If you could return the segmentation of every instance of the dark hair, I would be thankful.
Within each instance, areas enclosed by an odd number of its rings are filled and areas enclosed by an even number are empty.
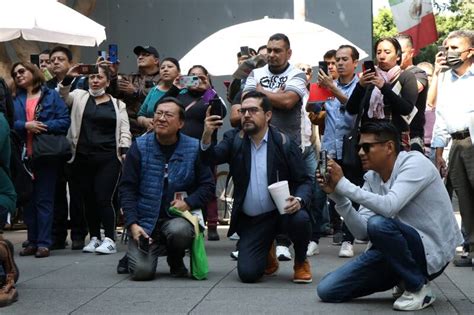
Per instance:
[[[377,41],[374,46],[374,53],[376,56],[377,52],[377,48],[380,43],[384,41],[386,41],[392,44],[394,47],[396,51],[396,54],[398,58],[397,62],[397,66],[401,64],[402,57],[402,53],[401,46],[397,39],[393,37],[383,37],[378,40]]]
[[[172,57],[167,57],[163,59],[162,59],[160,63],[160,68],[162,64],[166,61],[168,61],[174,64],[177,68],[179,72],[181,71],[180,67],[179,62],[178,60]]]
[[[354,46],[350,45],[342,45],[336,50],[347,49],[345,48],[351,49],[351,57],[353,61],[359,59],[359,53],[357,49]]]
[[[157,108],[160,104],[167,103],[175,103],[179,108],[179,117],[181,121],[185,121],[185,110],[184,106],[177,98],[169,96],[162,98],[156,102],[154,108],[154,112],[156,112]]]
[[[188,75],[190,75],[192,70],[196,68],[198,68],[202,70],[207,77],[209,82],[210,86],[213,87],[212,80],[211,81],[211,76],[208,71],[204,66],[200,65],[193,65],[188,71]]]
[[[413,40],[410,34],[404,34],[400,33],[395,36],[395,40],[396,38],[399,43],[400,43],[401,39],[402,40],[408,41],[407,42],[410,48],[413,48]]]
[[[260,101],[260,106],[263,110],[265,112],[271,111],[272,109],[272,105],[270,101],[267,96],[263,93],[255,91],[251,91],[244,95],[242,99],[242,104],[243,102],[243,101],[249,98],[253,98],[261,100]]]
[[[45,54],[51,55],[50,54],[50,50],[48,49],[43,50],[41,53],[40,51],[40,55]]]
[[[59,52],[61,52],[65,54],[66,55],[69,62],[71,62],[73,58],[73,56],[72,52],[68,48],[61,46],[55,46],[50,52],[50,58],[54,53]]]
[[[100,65],[96,67],[101,69],[102,69],[107,79],[107,81],[110,81],[111,79],[111,73],[109,67],[108,67],[104,65]]]
[[[324,54],[323,59],[331,59],[336,57],[336,53],[337,51],[333,49],[328,51]]]
[[[267,46],[265,45],[260,46],[257,50],[257,55],[261,50],[266,49],[267,49]]]
[[[12,95],[8,86],[4,79],[0,76],[0,112],[3,113],[8,123],[10,128],[13,128],[14,118],[14,111]]]
[[[16,89],[20,88],[16,85],[14,74],[14,69],[19,65],[21,65],[30,72],[32,73],[33,78],[32,82],[33,88],[32,92],[35,93],[39,91],[41,87],[41,86],[45,81],[44,75],[43,74],[39,68],[35,65],[29,62],[17,62],[12,66],[10,74],[13,79],[15,83],[15,87]]]
[[[374,122],[368,122],[362,125],[360,129],[361,134],[374,134],[377,141],[388,141],[390,140],[394,142],[395,150],[397,154],[400,152],[401,144],[400,138],[400,134],[396,127],[392,123],[383,121],[378,121]]]
[[[276,33],[270,37],[268,41],[276,41],[283,40],[285,43],[288,50],[290,47],[290,42],[288,37],[284,34],[280,33]]]

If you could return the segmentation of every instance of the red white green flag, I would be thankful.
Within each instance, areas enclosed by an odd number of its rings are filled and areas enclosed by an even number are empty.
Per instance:
[[[436,41],[438,38],[431,0],[389,0],[390,5],[395,23],[399,33],[407,34],[412,37],[415,51],[417,52],[422,48]]]

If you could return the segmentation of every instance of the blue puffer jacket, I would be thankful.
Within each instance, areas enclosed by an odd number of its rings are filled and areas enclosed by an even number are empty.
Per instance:
[[[166,169],[165,157],[161,152],[154,133],[151,133],[144,136],[137,138],[136,143],[141,156],[140,167],[141,169],[136,210],[137,222],[148,234],[152,232],[159,217],[159,213],[161,206],[164,181],[164,177]],[[174,200],[174,192],[186,191],[189,196],[185,201],[193,208],[204,206],[203,201],[209,198],[214,188],[211,175],[210,170],[203,174],[197,174],[196,163],[198,159],[199,149],[199,140],[181,134],[176,148],[168,163],[168,167],[167,171],[168,175],[167,200]],[[207,193],[198,192],[196,191],[206,189]],[[206,179],[204,182],[202,178]]]
[[[40,100],[38,103],[37,108],[39,112],[37,120],[42,122],[48,126],[48,133],[61,134],[66,134],[70,125],[70,118],[68,109],[58,92],[45,86],[42,86]],[[14,128],[22,138],[26,142],[26,131],[25,127],[26,119],[26,101],[27,95],[26,90],[20,89],[14,99]]]

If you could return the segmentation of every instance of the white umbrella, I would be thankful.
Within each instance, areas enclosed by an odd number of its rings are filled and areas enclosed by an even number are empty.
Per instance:
[[[82,46],[93,46],[98,45],[106,39],[105,27],[74,10],[54,0],[0,0],[0,41],[8,41],[22,36],[26,40],[32,40]]]
[[[301,62],[316,66],[317,62],[322,60],[325,52],[331,49],[337,49],[340,45],[347,44],[355,46],[358,50],[360,54],[360,59],[367,57],[367,53],[343,37],[332,31],[317,24],[305,21],[286,19],[272,19],[266,17],[262,19],[238,24],[222,29],[208,37],[193,48],[180,60],[181,69],[187,69],[195,64],[201,64],[207,68],[212,75],[228,75],[233,73],[237,67],[237,54],[240,50],[240,46],[248,46],[256,49],[261,46],[267,44],[269,37],[276,33],[283,33],[289,37],[292,53],[290,62],[295,63]]]

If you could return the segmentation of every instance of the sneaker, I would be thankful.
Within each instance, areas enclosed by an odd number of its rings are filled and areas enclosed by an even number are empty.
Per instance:
[[[117,252],[117,248],[115,242],[111,239],[107,237],[105,237],[105,238],[100,245],[95,249],[95,253],[104,254],[112,254]]]
[[[306,255],[309,256],[318,255],[320,253],[319,248],[319,244],[314,241],[310,241],[308,245],[307,251]]]
[[[354,242],[356,244],[368,244],[368,240],[363,240],[355,239]]]
[[[267,256],[267,264],[264,273],[267,276],[275,276],[279,268],[279,263],[276,254],[275,244],[272,244],[272,245],[269,252]]]
[[[392,296],[396,299],[397,299],[402,296],[405,291],[404,288],[401,287],[400,284],[392,288]]]
[[[299,263],[295,261],[294,268],[294,273],[293,282],[298,283],[310,283],[312,282],[312,278],[311,267],[309,262],[307,258],[303,263]]]
[[[288,247],[284,246],[276,246],[276,255],[279,261],[290,261],[292,258],[291,254]]]
[[[350,242],[346,241],[342,243],[338,256],[344,258],[350,258],[354,256],[353,247],[353,246]]]
[[[87,245],[82,248],[82,251],[86,253],[95,253],[97,247],[98,248],[101,244],[97,237],[92,237]]]
[[[474,264],[474,258],[468,255],[466,256],[460,256],[460,257],[453,260],[453,264],[457,267],[472,267]]]
[[[406,291],[394,302],[393,307],[395,310],[410,311],[420,310],[425,308],[432,304],[436,298],[427,282],[420,290],[416,292],[412,292]]]
[[[332,244],[337,246],[342,244],[343,237],[343,233],[340,231],[336,232],[335,233],[333,236],[333,240]]]
[[[232,240],[239,240],[240,238],[240,237],[237,233],[233,233],[230,237],[229,235],[229,239]]]
[[[117,273],[120,274],[129,274],[130,272],[129,273],[128,257],[126,253],[125,256],[120,259],[118,264],[117,267]]]
[[[234,259],[234,260],[238,260],[238,257],[239,251],[232,251],[230,255],[230,257]]]

